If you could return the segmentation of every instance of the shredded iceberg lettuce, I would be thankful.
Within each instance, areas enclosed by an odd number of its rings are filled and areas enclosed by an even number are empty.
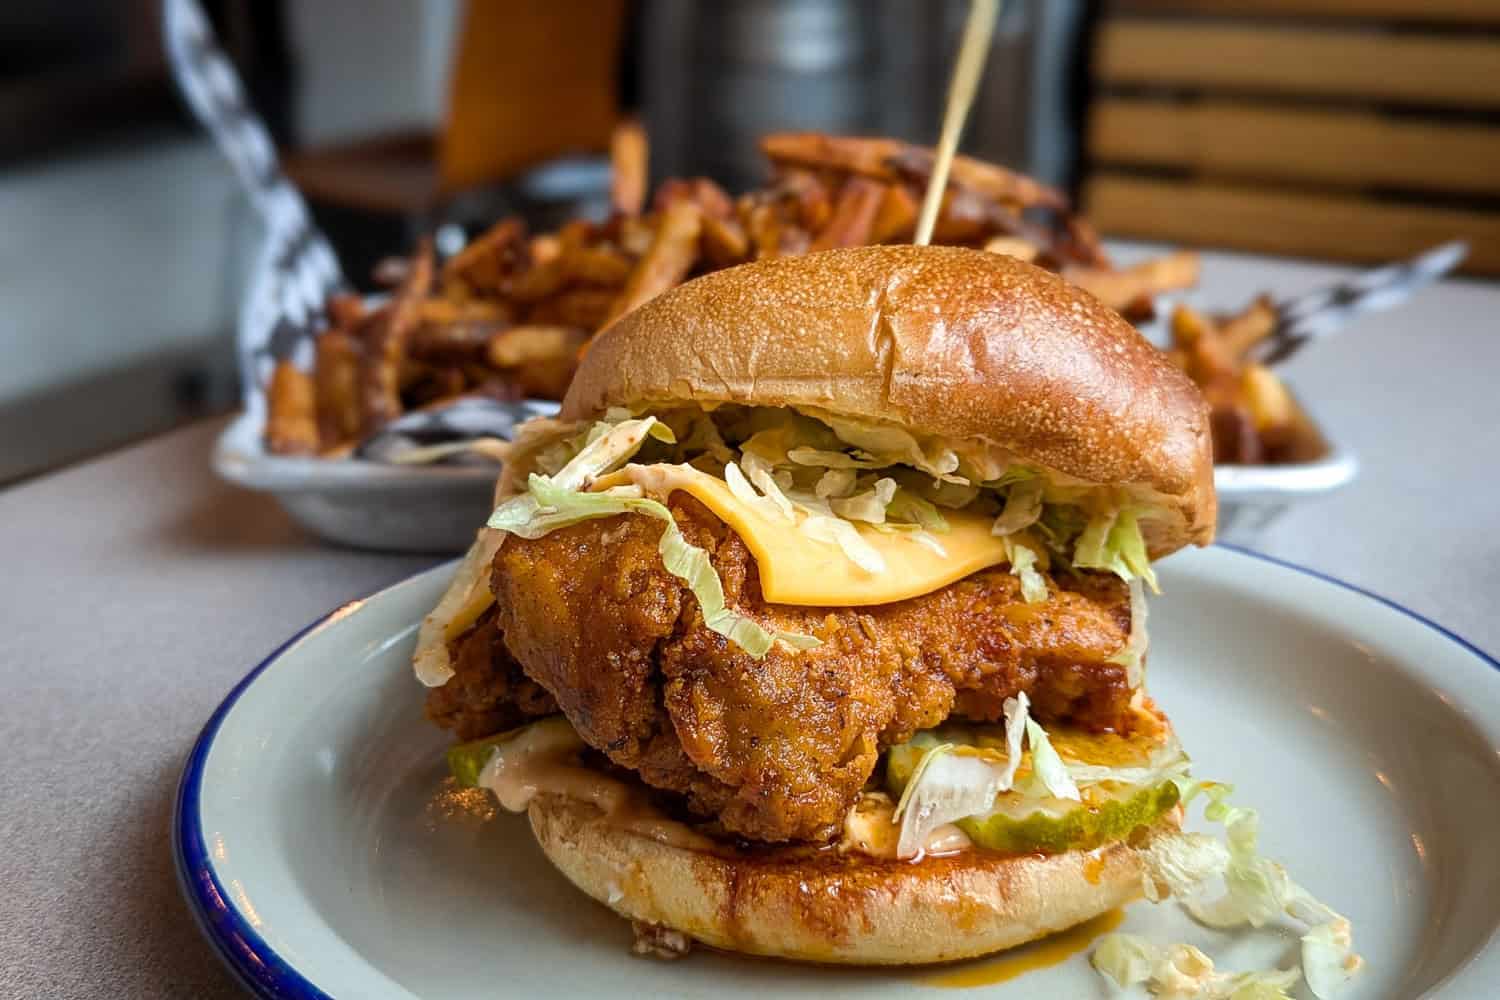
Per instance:
[[[782,516],[787,519],[793,519],[793,505],[783,492],[783,484],[779,482],[774,472],[774,465],[752,452],[748,452],[742,455],[741,464],[749,479]]]
[[[1138,577],[1144,580],[1154,593],[1160,592],[1154,572],[1150,564],[1143,536],[1140,530],[1137,511],[1129,507],[1120,507],[1095,515],[1090,518],[1076,544],[1073,555],[1073,563],[1076,567],[1111,571],[1127,582]]]
[[[928,549],[940,557],[947,558],[948,553],[938,538],[916,524],[888,522],[871,525],[873,529],[885,534],[903,534],[913,541]]]
[[[1183,833],[1176,836],[1158,838],[1142,849],[1147,876],[1143,881],[1144,896],[1152,902],[1160,902],[1172,896],[1183,897],[1209,879],[1223,872],[1229,863],[1229,851],[1223,841],[1210,835],[1198,833]]]
[[[833,498],[829,502],[834,513],[846,519],[877,524],[885,523],[887,515],[887,509],[895,495],[897,488],[896,480],[889,478],[881,478],[868,490],[846,498]]]
[[[1006,698],[1002,706],[1005,729],[1007,760],[1002,780],[1007,788],[1012,787],[1021,760],[1023,739],[1029,722],[1029,696],[1022,690],[1016,696]]]
[[[1227,801],[1232,789],[1224,784],[1189,784],[1184,781],[1186,801],[1202,791],[1210,801],[1204,811],[1205,818],[1223,824],[1230,858],[1222,873],[1226,892],[1221,897],[1205,902],[1190,894],[1182,900],[1192,917],[1213,928],[1231,928],[1247,924],[1258,927],[1284,916],[1309,927],[1301,939],[1303,967],[1310,989],[1321,998],[1329,995],[1360,970],[1363,961],[1353,950],[1351,923],[1295,882],[1282,865],[1257,855],[1259,814],[1253,809],[1234,806]]]
[[[921,496],[904,486],[897,487],[887,507],[887,516],[891,519],[917,525],[924,531],[942,534],[948,533],[950,529],[947,521],[938,509],[937,504]]]
[[[1110,657],[1108,661],[1127,666],[1127,683],[1132,689],[1139,688],[1143,680],[1144,659],[1149,645],[1147,626],[1148,608],[1141,579],[1137,578],[1129,580],[1131,624],[1125,644],[1119,651]]]
[[[1009,536],[1004,537],[1011,573],[1020,579],[1023,599],[1028,603],[1038,603],[1046,600],[1047,594],[1046,580],[1037,569],[1037,554],[1033,548]]]
[[[866,455],[836,451],[821,450],[809,447],[796,447],[787,451],[787,458],[797,465],[812,466],[822,468],[851,470],[883,468],[891,463]]]
[[[1039,479],[1031,479],[1012,485],[1007,494],[1004,509],[992,526],[992,534],[999,536],[1011,535],[1029,527],[1041,517],[1045,484]]]
[[[791,520],[793,516],[789,502],[784,508],[778,501],[785,502],[786,498],[777,490],[774,496],[757,492],[746,478],[739,465],[730,461],[724,468],[724,478],[727,486],[733,496],[751,508],[757,510],[770,520],[783,519]],[[774,490],[775,485],[773,480],[772,485]]]
[[[811,511],[798,527],[814,540],[837,545],[848,559],[867,573],[876,574],[884,572],[886,567],[884,559],[875,548],[861,536],[853,524],[833,514]],[[800,501],[797,506],[807,509]]]
[[[821,476],[815,486],[814,493],[821,498],[840,497],[849,496],[855,488],[857,477],[855,470],[849,469],[837,469],[829,468]]]
[[[1308,928],[1301,938],[1301,971],[1315,997],[1326,1000],[1359,971],[1363,961],[1353,950],[1351,923],[1292,880],[1282,865],[1258,855],[1258,815],[1255,810],[1231,805],[1227,800],[1233,789],[1221,783],[1194,782],[1183,776],[1175,777],[1184,805],[1200,794],[1208,799],[1204,818],[1224,825],[1224,841],[1199,834],[1180,834],[1154,843],[1142,852],[1145,894],[1155,902],[1174,895],[1196,921],[1221,930],[1247,925],[1258,927],[1285,917]],[[1203,899],[1205,886],[1221,876],[1225,892],[1216,898]],[[1186,995],[1242,996],[1231,992]]]
[[[1043,727],[1028,717],[1025,722],[1027,738],[1032,754],[1032,778],[1053,798],[1075,801],[1081,801],[1081,793],[1064,763],[1053,747]]]
[[[934,443],[924,448],[914,435],[902,428],[825,414],[821,417],[832,429],[840,440],[874,457],[884,465],[906,464],[937,477],[950,477],[958,470],[959,456],[950,448]]]
[[[1090,958],[1094,967],[1121,989],[1144,984],[1154,996],[1187,1000],[1292,1000],[1289,993],[1300,977],[1297,969],[1234,973],[1217,971],[1212,960],[1197,948],[1186,944],[1161,946],[1141,936],[1116,933],[1103,937]]]

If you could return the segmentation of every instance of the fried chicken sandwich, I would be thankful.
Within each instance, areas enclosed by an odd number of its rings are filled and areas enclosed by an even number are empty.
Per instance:
[[[912,964],[985,955],[1085,921],[1142,893],[1144,857],[1177,828],[1185,755],[1144,689],[1151,560],[1213,536],[1215,513],[1207,411],[1194,385],[1121,318],[1053,274],[1004,256],[966,249],[885,246],[766,260],[707,275],[666,293],[617,322],[594,341],[556,418],[530,422],[516,440],[498,488],[496,510],[421,631],[415,662],[431,719],[458,739],[448,759],[458,780],[492,789],[507,809],[526,812],[544,853],[577,887],[636,923],[654,948],[691,940],[746,953],[839,963]]]

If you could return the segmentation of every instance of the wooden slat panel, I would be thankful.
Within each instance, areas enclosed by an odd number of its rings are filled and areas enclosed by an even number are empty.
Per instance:
[[[1449,239],[1464,238],[1471,242],[1466,271],[1500,274],[1500,214],[1377,202],[1352,197],[1257,190],[1221,184],[1145,179],[1101,173],[1085,183],[1084,208],[1101,232],[1261,251],[1364,261],[1392,261]]]
[[[1160,84],[1198,88],[1327,97],[1352,97],[1479,107],[1500,107],[1500,39],[1400,35],[1368,31],[1288,28],[1149,20],[1109,20],[1101,27],[1095,62],[1097,76],[1106,83]]]
[[[1089,127],[1089,152],[1097,161],[1181,167],[1200,172],[1353,186],[1378,185],[1462,192],[1500,194],[1500,126],[1433,124],[1356,111],[1306,110],[1221,101],[1205,101],[1186,104],[1135,98],[1105,98],[1093,105]]]
[[[1111,10],[1209,14],[1364,18],[1397,21],[1454,22],[1480,24],[1500,24],[1500,0],[1118,0],[1110,5]]]

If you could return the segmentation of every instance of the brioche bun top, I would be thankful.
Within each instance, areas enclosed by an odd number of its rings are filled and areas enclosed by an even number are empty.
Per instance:
[[[916,434],[1000,447],[1020,461],[1095,484],[1128,487],[1178,516],[1151,537],[1153,555],[1212,538],[1215,512],[1208,410],[1195,385],[1122,317],[1055,274],[1007,256],[957,247],[875,246],[764,260],[712,273],[665,292],[604,330],[592,344],[562,405],[563,420],[589,419],[616,405],[638,410],[691,402],[800,408],[900,426]]]

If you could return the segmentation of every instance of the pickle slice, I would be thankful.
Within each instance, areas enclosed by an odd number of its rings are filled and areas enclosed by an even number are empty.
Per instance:
[[[957,820],[956,824],[977,846],[1003,853],[1057,852],[1092,848],[1127,837],[1132,831],[1153,823],[1179,802],[1179,790],[1170,780],[1145,786],[1105,780],[1083,785],[1081,802],[1010,792],[999,794],[990,813]],[[887,750],[885,780],[892,797],[900,796],[927,751],[942,744],[952,745],[952,754],[979,756],[1002,765],[1006,759],[1003,726],[950,725],[915,734],[910,741]],[[1170,739],[1170,730],[1163,723],[1139,725],[1133,735],[1094,734],[1062,727],[1049,729],[1050,741],[1068,764],[1126,768],[1143,768]],[[1025,788],[1030,775],[1030,754],[1028,750],[1017,771],[1016,788]]]
[[[1066,808],[1058,808],[1062,800],[1055,800],[1040,808],[1033,802],[1022,802],[1020,797],[1007,793],[997,799],[996,807],[989,815],[958,820],[956,824],[976,844],[987,849],[1005,853],[1055,853],[1078,849],[1088,850],[1126,837],[1135,830],[1156,821],[1176,804],[1179,798],[1177,786],[1170,781],[1157,786],[1143,789],[1123,785],[1110,796],[1081,804],[1066,801]]]
[[[479,776],[495,748],[511,739],[517,734],[518,730],[511,730],[503,733],[451,746],[446,752],[446,758],[449,770],[460,786],[467,787],[477,787]]]

